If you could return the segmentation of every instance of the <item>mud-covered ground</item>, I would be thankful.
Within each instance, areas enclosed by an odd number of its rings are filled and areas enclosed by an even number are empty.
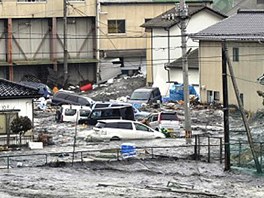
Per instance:
[[[231,171],[224,171],[224,161],[221,165],[218,155],[219,147],[212,149],[211,163],[207,162],[207,149],[201,149],[201,161],[196,161],[191,157],[194,152],[194,138],[191,144],[186,144],[185,138],[170,139],[129,141],[141,148],[140,153],[136,158],[131,159],[113,158],[104,160],[88,161],[91,156],[106,155],[99,152],[87,155],[84,162],[80,164],[80,153],[73,159],[71,154],[73,150],[77,152],[119,148],[123,142],[119,141],[109,142],[88,142],[84,140],[89,131],[86,126],[81,125],[77,126],[73,123],[56,123],[54,117],[55,112],[50,108],[43,112],[39,110],[35,111],[34,129],[36,137],[41,131],[51,136],[54,144],[45,146],[43,150],[31,150],[26,148],[16,151],[1,152],[0,156],[7,155],[48,153],[54,153],[54,155],[48,155],[48,165],[44,166],[46,156],[16,157],[10,158],[10,169],[0,169],[0,197],[7,198],[24,198],[44,198],[48,197],[53,198],[114,197],[185,197],[189,198],[206,197],[260,198],[264,197],[264,175],[256,174],[254,169],[251,170],[233,167]],[[193,134],[204,134],[213,137],[223,137],[223,116],[222,109],[217,107],[197,105],[191,107],[191,113]],[[130,95],[134,88],[141,87],[145,78],[124,78],[88,93],[84,93],[95,99],[101,100],[112,99],[123,96]],[[262,112],[252,117],[251,125],[253,129],[255,139],[263,140],[263,133]],[[230,122],[230,128],[243,131],[243,126],[239,114],[233,112]],[[168,104],[170,105],[162,105],[160,109],[146,109],[152,111],[156,111],[166,108],[176,108],[183,125],[184,113],[182,105]],[[0,158],[0,167],[6,166],[6,158]],[[246,138],[245,133],[237,134],[233,138]],[[154,149],[152,157],[152,150],[146,148],[159,146],[164,148]],[[212,144],[217,144],[219,140],[211,138]],[[207,143],[208,139],[204,138],[201,143]],[[73,146],[76,133],[76,147]],[[115,92],[119,88],[124,91]]]

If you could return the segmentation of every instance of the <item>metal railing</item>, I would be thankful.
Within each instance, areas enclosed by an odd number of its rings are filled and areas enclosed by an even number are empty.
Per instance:
[[[120,148],[110,148],[108,149],[94,149],[70,152],[37,153],[33,154],[2,155],[0,155],[0,166],[7,169],[25,165],[26,166],[44,166],[48,165],[55,166],[59,166],[66,163],[72,163],[78,162],[83,163],[88,161],[105,160],[109,161],[112,160],[124,160]],[[218,161],[222,164],[223,156],[223,146],[221,137],[208,137],[199,135],[195,135],[193,139],[194,139],[194,144],[187,144],[171,146],[160,146],[138,147],[135,148],[138,157],[143,158],[157,158],[161,157],[172,158],[187,158],[195,160],[202,160],[208,162],[208,163]],[[170,152],[167,152],[169,148]]]

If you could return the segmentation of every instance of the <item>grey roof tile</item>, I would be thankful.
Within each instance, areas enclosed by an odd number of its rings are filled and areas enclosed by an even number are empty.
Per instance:
[[[150,28],[169,28],[179,23],[180,22],[180,18],[178,17],[176,17],[172,20],[165,19],[164,16],[167,16],[173,14],[175,15],[176,14],[176,10],[174,7],[166,12],[152,19],[141,25],[141,27]],[[195,14],[203,10],[205,10],[209,12],[211,12],[224,18],[227,17],[227,16],[215,10],[203,5],[190,5],[188,8],[189,17],[191,17]]]
[[[38,93],[38,89],[37,89],[30,87],[17,83],[9,81],[4,79],[0,79],[0,99],[4,99],[19,98],[31,98],[40,97],[40,95]]]
[[[264,10],[239,10],[237,14],[230,17],[199,32],[190,36],[193,38],[195,38],[199,40],[259,40],[259,39],[263,40],[264,38]]]
[[[188,68],[193,69],[198,69],[199,67],[199,60],[198,55],[199,57],[198,49],[195,49],[190,52],[191,53],[187,56],[188,64]],[[182,68],[182,57],[179,58],[174,61],[169,64],[171,65],[168,65],[168,67],[173,68]]]

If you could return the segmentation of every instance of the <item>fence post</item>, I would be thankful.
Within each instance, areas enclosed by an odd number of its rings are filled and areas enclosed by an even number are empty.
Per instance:
[[[48,163],[48,158],[47,154],[45,154],[46,160],[46,164],[45,165],[49,164]]]
[[[193,136],[195,137],[195,141],[194,150],[195,160],[199,159],[198,158],[197,144],[197,135]]]
[[[9,169],[9,156],[7,156],[7,169]]]
[[[151,148],[152,160],[154,157],[153,148]]]
[[[223,147],[222,142],[222,138],[220,136],[220,164],[222,164],[222,157]]]
[[[210,163],[210,137],[208,137],[208,163]]]
[[[262,166],[262,145],[263,145],[261,141],[260,146],[260,163]]]
[[[81,150],[81,162],[83,165],[83,152]]]
[[[118,161],[119,159],[119,149],[116,149],[117,159]]]
[[[241,166],[241,151],[242,147],[241,144],[241,140],[239,138],[239,155],[238,162],[238,166]]]
[[[201,142],[200,141],[200,136],[198,134],[198,147],[197,145],[198,149],[198,156],[200,156],[201,143],[200,145]]]

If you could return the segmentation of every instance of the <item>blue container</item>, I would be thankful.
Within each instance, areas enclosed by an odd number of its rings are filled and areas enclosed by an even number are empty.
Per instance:
[[[136,155],[136,148],[135,144],[129,143],[123,143],[121,146],[121,153],[122,157],[126,158],[131,157],[135,157]]]

